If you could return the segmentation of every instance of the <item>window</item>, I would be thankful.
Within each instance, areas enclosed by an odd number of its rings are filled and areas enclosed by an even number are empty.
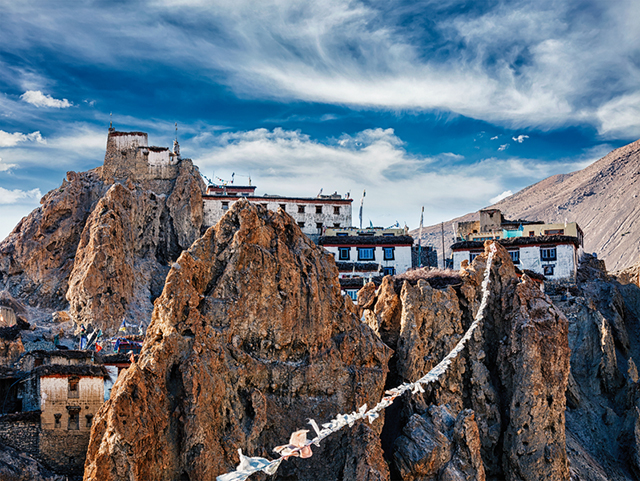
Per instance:
[[[305,227],[305,223],[304,221],[301,221],[297,222],[297,223],[300,228],[304,228]]]
[[[76,408],[73,409],[69,409],[68,431],[69,430],[79,430],[79,417],[80,409]]]
[[[394,260],[394,247],[384,247],[383,249],[384,257],[383,255],[384,260]]]
[[[322,207],[321,205],[317,205],[316,204],[315,209],[316,214],[322,214]]]
[[[339,215],[340,213],[340,207],[338,206],[334,206],[333,211],[334,209],[334,215]]]
[[[531,237],[535,236],[535,232],[533,231],[529,231],[529,236]]]
[[[383,233],[383,236],[386,237],[394,237],[394,233]]]
[[[384,276],[391,275],[395,275],[395,268],[393,267],[384,267],[383,270],[383,274]]]
[[[349,260],[350,258],[350,248],[348,247],[340,247],[339,250],[339,260]]]
[[[346,295],[348,295],[353,301],[357,303],[357,296],[358,290],[356,289],[348,289],[346,290],[345,291]]]
[[[341,224],[340,226],[340,223],[334,223],[333,226],[335,228],[340,228]],[[339,233],[338,235],[340,235]]]
[[[323,223],[319,222],[321,223],[316,223],[317,233],[320,235],[322,235],[323,231]]]
[[[55,423],[54,427],[57,428],[61,428],[61,417],[62,415],[58,413],[54,414],[55,421]]]
[[[261,206],[265,208],[266,209],[268,208],[268,204],[266,203],[261,203]]]
[[[225,202],[227,201],[223,202],[222,203],[222,210],[225,211],[229,209],[229,202]]]
[[[284,211],[286,211],[286,204],[280,204],[280,208]]]
[[[91,414],[87,414],[86,416],[85,414],[86,422],[86,427],[90,428],[92,424],[93,415]]]
[[[471,253],[470,256],[470,260],[471,262],[480,254],[478,253]]]
[[[553,247],[542,247],[540,250],[540,256],[542,261],[555,261],[557,257],[556,251],[556,247],[555,246]]]
[[[564,235],[564,229],[553,229],[549,230],[545,230],[544,233],[546,235]]]
[[[348,233],[344,232],[339,232],[338,231],[337,236],[342,237],[348,236]]]
[[[518,264],[519,262],[519,250],[515,250],[513,251],[509,251],[509,253],[514,264]]]
[[[72,377],[68,379],[68,398],[79,398],[79,378],[75,377]]]
[[[543,272],[545,276],[553,276],[554,274],[554,265],[543,265]]]
[[[374,248],[372,247],[359,247],[358,250],[358,260],[375,260]]]
[[[305,206],[303,205],[298,205],[298,213],[305,213]]]

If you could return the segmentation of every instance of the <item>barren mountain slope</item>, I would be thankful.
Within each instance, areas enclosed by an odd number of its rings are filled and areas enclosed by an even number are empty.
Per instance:
[[[585,251],[597,253],[599,257],[605,260],[609,270],[618,270],[634,264],[638,259],[640,247],[636,240],[640,237],[640,198],[640,140],[616,150],[584,169],[573,173],[556,175],[530,186],[492,206],[501,210],[507,219],[540,220],[550,222],[576,221],[585,233]],[[423,238],[426,243],[435,245],[441,255],[441,244],[440,225],[424,228]],[[452,223],[477,218],[477,213],[463,216],[444,224],[445,232],[445,246],[447,250],[453,239]]]

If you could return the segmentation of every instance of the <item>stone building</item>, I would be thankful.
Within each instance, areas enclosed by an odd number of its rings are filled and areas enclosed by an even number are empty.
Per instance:
[[[4,443],[20,450],[25,442],[30,446],[29,451],[51,469],[57,472],[77,475],[82,473],[93,418],[104,401],[104,383],[108,376],[108,371],[94,360],[94,353],[89,351],[60,350],[56,351],[33,351],[25,353],[17,364],[18,370],[3,370],[4,378],[0,385],[12,403],[12,408],[23,412],[6,414],[0,418],[0,436],[4,437]],[[19,388],[16,394],[12,389],[16,384]],[[10,406],[5,406],[5,414]]]
[[[320,195],[316,197],[288,197],[273,195],[255,196],[255,186],[217,185],[209,185],[206,194],[203,198],[204,206],[204,225],[208,227],[216,224],[233,204],[241,199],[245,199],[249,202],[260,204],[270,210],[276,211],[280,208],[293,217],[302,231],[316,243],[326,229],[350,227],[352,220],[352,199],[347,196],[344,197],[336,193],[329,195]]]
[[[331,228],[326,230],[325,235],[319,238],[318,243],[334,256],[339,273],[339,279],[344,293],[357,300],[357,292],[364,283],[373,278],[379,276],[400,274],[413,267],[412,254],[413,238],[406,233],[404,229],[364,228],[347,227],[349,228]]]

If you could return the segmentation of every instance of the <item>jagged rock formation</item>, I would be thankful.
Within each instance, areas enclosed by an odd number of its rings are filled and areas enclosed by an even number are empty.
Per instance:
[[[569,434],[568,451],[572,474],[575,479],[594,479],[627,480],[636,479],[640,474],[639,412],[640,398],[637,363],[640,358],[640,289],[634,284],[622,285],[608,275],[603,262],[588,257],[579,270],[579,283],[575,286],[557,288],[550,292],[555,304],[566,313],[569,323],[569,340],[572,351],[571,362],[571,376],[567,393],[566,427]]]
[[[204,184],[191,161],[168,155],[166,150],[146,146],[146,134],[134,142],[123,133],[110,130],[105,165],[84,173],[69,172],[61,187],[46,194],[41,201],[42,205],[19,223],[13,231],[0,245],[0,287],[30,306],[42,308],[50,316],[53,311],[68,309],[75,323],[92,323],[110,335],[116,331],[123,317],[138,322],[150,319],[153,300],[160,294],[171,263],[201,234]]]
[[[309,417],[324,423],[340,412],[350,412],[367,402],[371,406],[381,398],[390,351],[377,336],[354,316],[340,294],[335,265],[332,258],[306,238],[289,215],[238,201],[225,216],[174,263],[161,296],[157,300],[140,359],[119,379],[94,422],[85,470],[85,480],[209,479],[235,468],[238,461],[237,448],[253,456],[274,457],[271,448],[286,443],[291,432],[308,426]],[[278,479],[317,480],[385,480],[390,477],[382,455],[379,436],[382,421],[370,425],[361,423],[326,440],[310,459],[285,461],[277,474]]]
[[[567,319],[526,275],[519,281],[509,255],[499,246],[492,269],[490,301],[483,327],[472,339],[464,356],[458,357],[442,380],[422,395],[415,395],[406,400],[400,412],[391,421],[405,426],[393,445],[394,467],[404,480],[482,479],[501,477],[511,480],[569,479],[564,425],[565,395],[569,373],[569,357]],[[480,255],[462,274],[462,284],[436,290],[425,280],[417,280],[414,285],[405,281],[396,297],[381,286],[364,317],[393,318],[400,309],[400,324],[397,336],[395,375],[401,380],[415,380],[432,368],[452,349],[467,329],[478,306],[479,290],[485,259]]]
[[[585,233],[585,251],[596,253],[607,262],[609,269],[616,270],[625,268],[636,262],[640,253],[640,227],[636,220],[640,215],[640,140],[613,151],[606,156],[582,170],[572,173],[555,175],[528,187],[492,206],[501,210],[508,219],[522,219],[561,223],[566,220],[577,222]],[[424,228],[422,240],[440,250],[440,225]],[[448,226],[455,222],[476,220],[480,217],[475,212],[444,223],[447,228],[447,238],[453,240],[453,234]],[[411,232],[415,238],[418,234],[417,230]]]

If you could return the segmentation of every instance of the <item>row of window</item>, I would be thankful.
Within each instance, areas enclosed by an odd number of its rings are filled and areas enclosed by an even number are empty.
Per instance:
[[[317,233],[320,235],[324,234],[323,233],[323,227],[324,227],[323,223],[317,221],[316,225]],[[303,221],[298,221],[297,224],[301,229],[305,228],[306,223]],[[332,228],[339,228],[341,227],[340,223],[334,223]]]
[[[315,205],[315,214],[323,214],[323,205]],[[297,213],[305,213],[307,206],[303,205],[297,205]],[[230,203],[229,201],[222,201],[222,210],[225,211],[229,209]],[[340,206],[333,206],[333,215],[339,215],[341,214],[340,210]],[[279,204],[280,208],[285,211],[287,210],[287,204]],[[265,207],[269,204],[263,203],[262,205]]]
[[[540,259],[543,261],[557,261],[557,249],[554,245],[553,247],[544,247],[540,248]],[[509,253],[514,264],[519,264],[520,260],[519,259],[520,250],[510,250]],[[471,253],[470,258],[471,262],[479,254],[477,253]]]
[[[80,430],[80,408],[76,409],[69,409],[67,428],[69,430]],[[55,423],[54,426],[57,430],[58,429],[62,428],[62,421],[61,423],[62,414],[54,414]],[[86,427],[90,428],[92,424],[93,415],[90,414],[85,415],[86,423]]]
[[[371,261],[375,260],[375,247],[356,247],[358,256],[356,260],[363,261]],[[338,260],[350,260],[351,247],[338,247],[339,253]],[[383,255],[383,260],[394,260],[395,258],[394,247],[382,247]]]

